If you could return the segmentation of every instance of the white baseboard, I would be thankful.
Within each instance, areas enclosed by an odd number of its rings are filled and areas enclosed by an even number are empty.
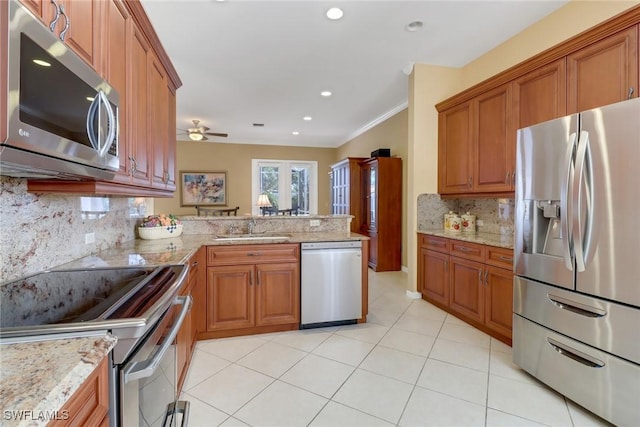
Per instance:
[[[420,292],[407,290],[406,293],[407,296],[412,299],[420,299],[422,298],[422,294]]]
[[[401,266],[401,271],[407,273],[408,273],[409,270],[407,266]]]

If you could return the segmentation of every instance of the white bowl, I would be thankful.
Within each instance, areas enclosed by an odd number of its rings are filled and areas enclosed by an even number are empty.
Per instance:
[[[150,240],[177,237],[181,235],[183,230],[183,224],[178,224],[174,226],[147,227],[138,227],[138,232],[141,239]]]

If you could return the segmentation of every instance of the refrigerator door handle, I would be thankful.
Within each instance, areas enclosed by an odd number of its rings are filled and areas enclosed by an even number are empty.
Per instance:
[[[585,174],[585,168],[591,169],[590,165],[591,163],[589,153],[589,133],[581,130],[577,148],[575,172],[573,182],[572,195],[573,211],[574,209],[573,224],[574,249],[576,260],[576,271],[583,272],[586,268],[585,256],[586,250],[586,245],[589,241],[590,231],[590,225],[586,227],[585,221],[591,222],[591,208],[590,204],[593,199],[593,195],[589,194],[586,201],[586,218],[583,216],[581,208],[583,200],[583,184],[586,184],[587,191],[592,192],[593,186],[589,183],[585,183],[585,179],[590,179],[590,173]],[[587,157],[589,157],[589,165],[586,165],[587,161]]]
[[[573,243],[572,231],[569,222],[572,215],[572,185],[574,178],[574,167],[573,158],[576,144],[577,134],[574,132],[570,134],[564,161],[564,175],[561,187],[560,213],[563,253],[566,269],[573,271],[572,249]]]

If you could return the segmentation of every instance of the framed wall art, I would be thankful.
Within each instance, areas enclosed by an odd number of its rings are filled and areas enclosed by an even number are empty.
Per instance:
[[[204,172],[198,171],[180,171],[180,198],[181,206],[227,206],[227,171]]]

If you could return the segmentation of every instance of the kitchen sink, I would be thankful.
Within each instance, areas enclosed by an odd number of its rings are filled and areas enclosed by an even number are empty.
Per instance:
[[[267,233],[254,233],[252,234],[234,234],[218,235],[213,239],[216,241],[246,241],[269,240],[287,240],[290,238],[290,234],[276,233],[271,234]]]

